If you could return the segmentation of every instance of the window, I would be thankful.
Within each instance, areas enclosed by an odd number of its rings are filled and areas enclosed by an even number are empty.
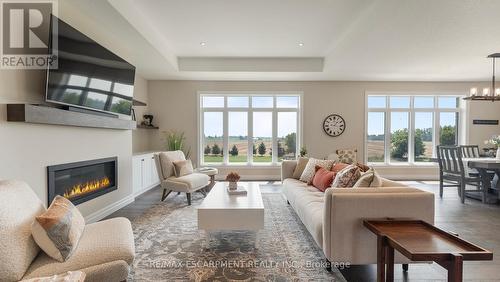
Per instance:
[[[366,142],[365,153],[367,162],[373,164],[414,164],[430,162],[432,158],[436,156],[435,147],[439,145],[455,145],[459,143],[461,131],[459,130],[461,114],[460,97],[449,95],[444,96],[436,95],[397,95],[369,94],[366,99],[367,110],[366,119]]]
[[[199,148],[201,165],[268,165],[275,164],[288,159],[296,159],[300,144],[300,137],[301,94],[224,94],[210,93],[208,94],[200,94],[199,102],[200,108],[200,135]]]

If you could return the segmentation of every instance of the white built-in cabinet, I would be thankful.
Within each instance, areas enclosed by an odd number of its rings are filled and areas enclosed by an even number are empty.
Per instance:
[[[134,196],[136,197],[150,189],[155,187],[160,184],[159,178],[154,159],[154,152],[149,153],[145,153],[135,154],[132,159],[132,163],[133,167],[132,169],[133,173],[133,188]]]

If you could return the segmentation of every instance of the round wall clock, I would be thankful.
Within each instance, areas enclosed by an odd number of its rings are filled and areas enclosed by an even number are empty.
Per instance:
[[[326,134],[330,136],[335,137],[340,136],[344,131],[346,126],[345,121],[340,115],[335,114],[331,114],[324,119],[323,125],[323,129]]]

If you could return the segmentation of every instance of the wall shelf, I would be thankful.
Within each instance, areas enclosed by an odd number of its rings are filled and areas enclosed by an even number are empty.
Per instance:
[[[58,125],[84,127],[113,129],[126,130],[131,130],[136,128],[136,122],[132,120],[128,120],[85,113],[70,111],[42,105],[24,104],[7,104],[7,121],[14,122],[20,122],[40,124]]]
[[[159,127],[155,126],[150,126],[138,124],[137,127],[137,128],[144,129],[159,129]]]

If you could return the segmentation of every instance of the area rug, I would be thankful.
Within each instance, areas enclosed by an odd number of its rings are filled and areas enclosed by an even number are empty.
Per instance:
[[[133,281],[305,281],[346,281],[336,268],[331,272],[326,271],[324,256],[293,210],[279,193],[262,193],[265,210],[265,229],[256,233],[248,231],[208,233],[197,229],[197,216],[196,207],[203,201],[203,195],[196,193],[193,197],[193,206],[186,206],[185,194],[169,196],[165,202],[159,202],[150,208],[146,213],[132,221],[136,246],[136,256],[129,279]]]

